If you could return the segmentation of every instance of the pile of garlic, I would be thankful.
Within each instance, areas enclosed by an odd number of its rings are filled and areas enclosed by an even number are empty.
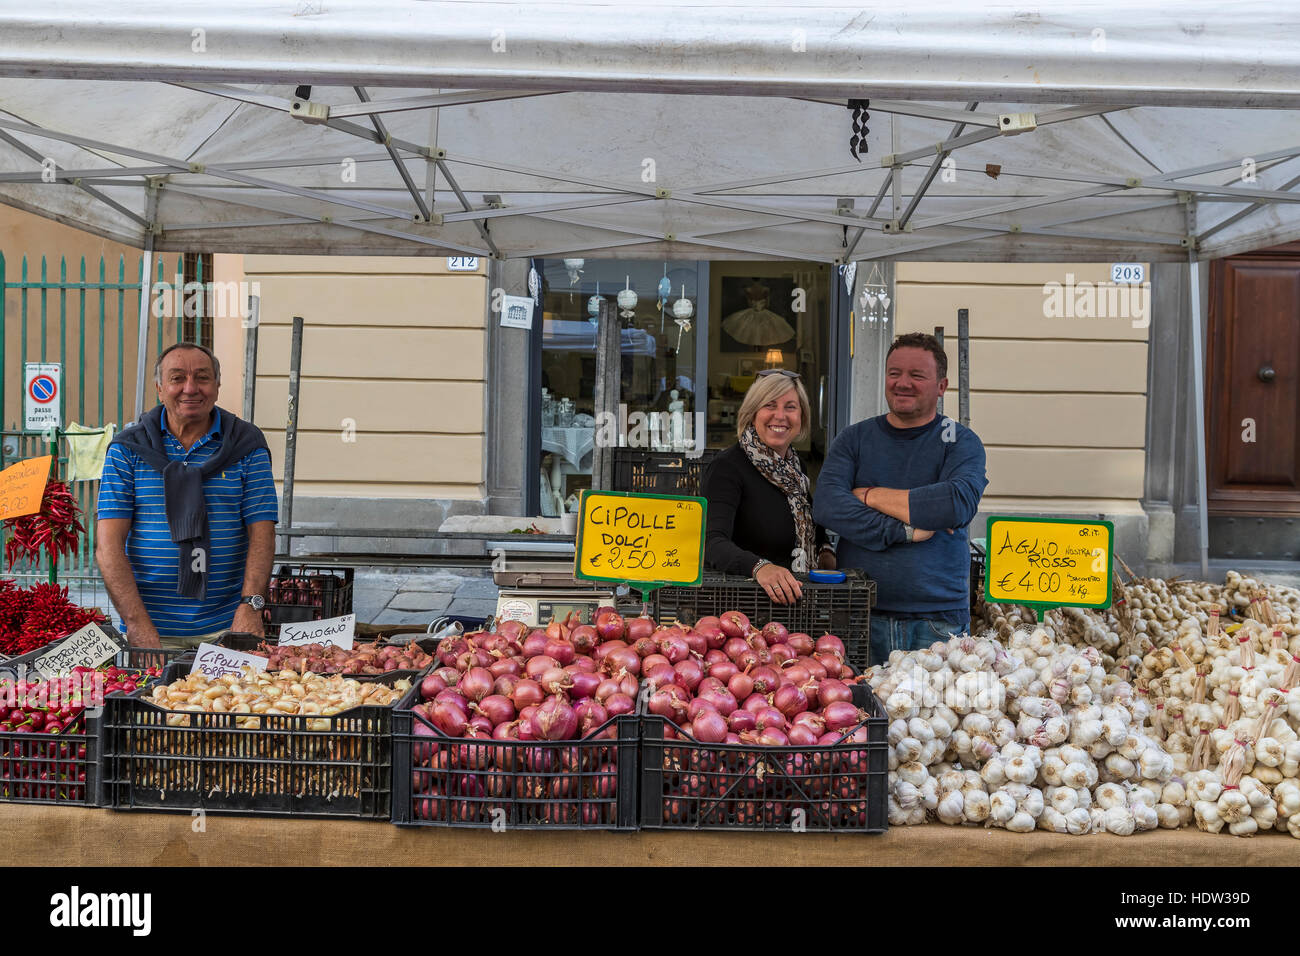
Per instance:
[[[890,718],[889,818],[891,825],[917,825],[931,817],[947,824],[973,823],[1021,832],[1038,829],[1077,834],[1106,831],[1123,835],[1160,826],[1175,827],[1191,820],[1182,788],[1171,784],[1175,763],[1159,742],[1142,730],[1150,708],[1129,683],[1105,672],[1099,649],[1056,643],[1044,628],[1014,630],[1004,648],[991,632],[980,639],[964,636],[912,653],[894,652],[887,667],[875,670],[868,679]]]

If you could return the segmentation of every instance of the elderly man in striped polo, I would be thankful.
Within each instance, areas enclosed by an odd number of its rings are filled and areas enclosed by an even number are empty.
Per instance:
[[[108,591],[132,646],[195,646],[202,637],[227,629],[263,634],[262,613],[274,552],[274,531],[278,510],[268,447],[259,428],[216,406],[220,377],[220,365],[212,351],[193,343],[178,343],[162,352],[154,369],[160,404],[118,435],[109,447],[99,490],[96,557]]]

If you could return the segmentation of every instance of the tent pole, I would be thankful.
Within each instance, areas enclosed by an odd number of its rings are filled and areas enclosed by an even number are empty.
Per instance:
[[[1208,553],[1207,464],[1204,413],[1204,373],[1200,295],[1200,266],[1194,249],[1189,254],[1189,293],[1192,328],[1192,349],[1194,397],[1194,416],[1199,533],[1199,548],[1202,579],[1209,580]],[[1191,213],[1189,202],[1189,218]]]
[[[144,413],[149,325],[153,263],[158,205],[159,184],[156,180],[149,183],[146,204],[147,230],[143,254],[138,323],[135,408],[135,421],[140,420]]]

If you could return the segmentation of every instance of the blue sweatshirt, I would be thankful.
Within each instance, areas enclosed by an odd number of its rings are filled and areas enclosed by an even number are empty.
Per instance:
[[[926,425],[905,429],[895,428],[884,415],[852,425],[834,439],[817,481],[813,507],[815,522],[839,533],[838,567],[861,569],[877,582],[877,612],[968,621],[970,560],[967,526],[973,519],[987,483],[985,449],[974,432],[952,420],[938,416]],[[903,522],[864,506],[851,490],[862,487],[910,488],[909,505],[912,527],[937,532],[927,541],[907,543]]]

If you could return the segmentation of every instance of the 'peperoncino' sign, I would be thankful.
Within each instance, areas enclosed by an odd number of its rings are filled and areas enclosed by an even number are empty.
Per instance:
[[[51,646],[32,662],[34,669],[48,680],[68,674],[78,666],[94,668],[111,660],[122,650],[122,644],[96,624],[92,623]]]
[[[291,623],[285,623],[280,626],[279,646],[299,646],[309,644],[333,645],[347,649],[352,649],[355,630],[355,614],[348,614],[337,617],[318,621]]]
[[[266,657],[221,647],[211,644],[203,643],[198,647],[190,673],[201,671],[211,679],[216,679],[228,674],[242,674],[243,667],[249,666],[258,671],[264,670],[268,662]]]

